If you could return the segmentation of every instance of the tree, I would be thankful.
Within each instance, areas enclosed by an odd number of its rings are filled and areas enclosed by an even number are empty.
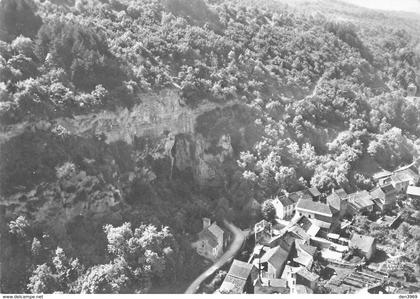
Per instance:
[[[52,293],[57,290],[58,284],[57,278],[53,273],[50,267],[46,264],[42,264],[37,266],[29,280],[28,288],[31,293],[39,294],[42,293]]]
[[[272,200],[267,200],[263,202],[261,209],[262,214],[264,219],[270,222],[274,222],[276,217],[276,210],[272,202]]]
[[[20,35],[33,38],[42,24],[42,20],[39,16],[35,14],[35,9],[36,7],[32,0],[2,0],[0,3],[0,40],[10,42],[16,37]]]
[[[28,237],[28,233],[30,229],[30,225],[25,216],[20,216],[15,220],[10,222],[9,225],[9,232],[13,235],[19,238],[24,240]]]

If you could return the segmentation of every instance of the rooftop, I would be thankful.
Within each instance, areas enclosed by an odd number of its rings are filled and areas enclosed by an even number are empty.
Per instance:
[[[377,180],[384,177],[390,176],[392,173],[390,171],[384,170],[382,171],[380,171],[374,174],[373,175],[372,177]]]
[[[237,294],[239,293],[243,293],[246,282],[254,265],[241,261],[235,259],[232,264],[229,271],[224,280],[220,288],[221,291],[224,292]]]
[[[203,229],[199,234],[199,238],[202,239],[207,239],[210,246],[214,248],[218,246],[219,244],[219,240],[223,238],[223,234],[224,232],[215,222],[208,227]]]
[[[284,249],[280,246],[275,246],[277,247],[271,248],[263,255],[263,256],[260,261],[264,263],[265,262],[267,262],[274,266],[273,267],[277,269],[282,267],[283,264],[285,264],[288,258],[289,252]]]
[[[319,190],[315,187],[310,187],[312,188],[308,188],[307,191],[314,197],[320,196],[321,194]]]
[[[409,195],[420,196],[420,187],[410,186],[408,186],[406,194]]]
[[[301,199],[297,204],[296,209],[299,209],[316,214],[324,215],[330,217],[333,215],[331,210],[329,206],[320,202],[315,202],[311,200]]]
[[[301,267],[297,273],[299,275],[303,277],[309,281],[314,282],[312,281],[317,281],[319,279],[319,275],[316,274],[307,270],[306,268],[302,267]]]
[[[368,252],[373,245],[374,245],[375,239],[374,237],[361,235],[354,233],[350,241],[350,247],[354,246],[365,252]]]
[[[301,199],[305,199],[312,200],[312,196],[303,190],[295,192],[289,194],[288,197],[291,200],[295,203],[296,203]]]
[[[355,204],[356,207],[361,208],[369,207],[374,205],[374,202],[372,201],[372,197],[368,191],[364,190],[362,191],[350,194],[350,197],[349,201]]]
[[[275,206],[276,202],[280,202],[283,206],[289,206],[294,204],[296,202],[294,202],[286,196],[284,195],[285,196],[278,197],[272,201]]]
[[[313,294],[313,291],[309,288],[303,285],[299,284],[297,284],[296,287],[296,293],[299,294]]]

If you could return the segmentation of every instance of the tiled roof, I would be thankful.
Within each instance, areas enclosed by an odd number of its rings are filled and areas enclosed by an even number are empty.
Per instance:
[[[307,270],[307,269],[302,267],[297,273],[299,275],[303,277],[309,281],[314,282],[312,281],[317,281],[319,279],[319,275],[316,274]]]
[[[294,192],[289,194],[288,197],[291,200],[295,203],[296,203],[301,199],[312,199],[312,196],[306,192],[302,190],[300,191]]]
[[[243,294],[246,283],[246,280],[241,279],[230,275],[226,275],[225,279],[220,287],[220,291],[224,293],[235,294]]]
[[[374,237],[361,235],[354,233],[350,241],[350,247],[354,246],[360,249],[365,252],[368,252],[373,245],[375,241],[375,239]]]
[[[346,193],[344,189],[340,188],[342,189],[335,190],[335,192],[341,199],[346,198],[348,194]]]
[[[406,194],[409,195],[420,196],[420,187],[410,186],[408,186]]]
[[[241,261],[235,259],[232,264],[229,271],[224,280],[220,288],[221,291],[235,294],[239,294],[243,293],[246,282],[254,265]]]
[[[300,247],[303,250],[312,256],[314,256],[317,250],[317,248],[313,246],[305,244],[301,244]]]
[[[206,228],[202,230],[199,234],[199,238],[202,239],[207,239],[210,246],[214,248],[218,246],[219,244],[219,240],[224,238],[223,237],[223,230],[214,222],[213,224]]]
[[[384,177],[389,176],[392,174],[390,171],[384,170],[379,172],[378,172],[374,174],[373,173],[373,178],[375,179],[379,179]]]
[[[381,190],[382,189],[384,193],[389,193],[396,190],[395,189],[392,185],[393,184],[389,184],[387,185],[381,186]]]
[[[372,201],[372,197],[368,191],[364,190],[362,191],[350,194],[350,198],[349,201],[355,204],[355,206],[359,209],[367,207],[374,205],[374,202]]]
[[[247,279],[253,267],[253,265],[242,261],[238,260],[235,259],[232,264],[228,273],[230,275],[234,276],[238,278]]]
[[[297,225],[294,225],[289,228],[289,231],[293,233],[299,238],[306,241],[310,239],[311,236],[307,233],[304,229]]]
[[[283,206],[289,206],[294,204],[296,202],[294,202],[286,196],[285,195],[280,197],[279,197],[274,200],[275,201],[277,200],[282,203]]]
[[[399,170],[401,171],[396,171],[395,174],[399,175],[400,178],[403,179],[407,180],[414,179],[418,180],[419,179],[419,175],[410,168],[406,168],[408,169]]]
[[[321,194],[319,190],[315,187],[312,187],[307,189],[310,194],[314,197],[320,196]]]
[[[271,264],[274,268],[278,269],[282,267],[286,262],[289,254],[289,252],[284,249],[280,246],[275,246],[277,247],[271,248],[265,253],[261,259],[261,262],[267,262]]]
[[[296,293],[299,294],[313,294],[313,291],[307,287],[303,285],[299,284],[297,284],[296,287]]]
[[[309,200],[301,199],[297,204],[296,209],[299,209],[307,211],[312,212],[315,214],[319,214],[324,215],[331,217],[332,216],[332,212],[329,206],[320,202],[315,202],[311,200]]]

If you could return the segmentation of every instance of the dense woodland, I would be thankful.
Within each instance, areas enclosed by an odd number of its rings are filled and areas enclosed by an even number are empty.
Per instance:
[[[27,121],[37,121],[132,106],[140,102],[143,94],[166,89],[176,89],[187,106],[196,107],[207,101],[223,104],[231,100],[239,104],[232,109],[202,115],[197,119],[196,132],[216,143],[221,134],[230,134],[235,157],[226,163],[224,187],[196,187],[184,173],[168,181],[165,168],[155,164],[161,188],[151,186],[139,179],[128,183],[123,174],[145,159],[129,153],[134,149],[122,144],[105,144],[99,140],[87,141],[58,131],[40,134],[26,133],[1,147],[0,175],[1,197],[6,198],[16,193],[18,184],[28,190],[42,183],[48,183],[50,190],[57,190],[80,172],[88,173],[89,186],[72,186],[69,190],[81,190],[84,201],[93,196],[107,196],[109,190],[121,189],[123,200],[139,214],[141,221],[135,224],[127,222],[96,227],[103,239],[93,242],[94,251],[87,254],[73,243],[70,257],[61,247],[58,236],[55,240],[23,216],[9,221],[8,239],[12,248],[22,248],[11,255],[20,261],[13,280],[2,281],[3,289],[13,292],[115,293],[148,292],[155,286],[177,284],[177,279],[189,279],[187,267],[196,265],[185,235],[196,233],[201,216],[226,217],[246,226],[251,212],[247,204],[254,199],[261,203],[266,199],[286,191],[295,191],[307,186],[317,186],[323,193],[340,186],[349,191],[372,188],[371,173],[381,168],[390,169],[411,162],[420,152],[420,102],[406,100],[407,89],[420,86],[420,44],[413,28],[420,28],[420,22],[407,25],[396,16],[365,10],[363,20],[339,21],[329,15],[301,13],[284,5],[267,7],[227,0],[91,0],[61,1],[1,0],[0,6],[0,123],[5,127]],[[345,14],[354,17],[350,8],[345,6]],[[136,147],[141,149],[145,140],[137,140]],[[240,126],[247,128],[244,134],[237,133]],[[111,159],[117,160],[116,165],[106,166]],[[113,171],[119,173],[118,183],[112,175]],[[85,159],[98,159],[93,166]],[[161,199],[173,197],[169,204]],[[52,191],[47,196],[60,196]],[[102,256],[98,262],[92,255]]]

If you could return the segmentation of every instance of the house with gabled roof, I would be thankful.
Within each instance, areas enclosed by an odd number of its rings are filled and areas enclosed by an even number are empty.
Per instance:
[[[309,220],[314,222],[318,227],[329,229],[333,221],[333,212],[331,208],[327,205],[320,202],[315,202],[311,200],[302,199],[297,203],[296,210],[299,216],[306,216]]]
[[[296,239],[295,242],[296,253],[297,255],[293,260],[297,263],[303,266],[308,269],[311,269],[314,259],[314,257],[317,251],[317,248],[308,244],[308,243],[302,240],[301,240]]]
[[[345,215],[348,203],[348,195],[343,188],[335,190],[333,189],[330,195],[327,196],[327,203],[331,208],[334,214],[338,214],[341,217]]]
[[[416,199],[420,200],[420,187],[413,186],[409,186],[407,189],[406,193],[410,199]]]
[[[273,206],[274,205],[276,212],[276,217],[280,219],[283,219],[291,217],[294,214],[296,203],[287,196],[283,195],[284,196],[276,197],[272,202]]]
[[[362,255],[368,260],[372,258],[376,251],[376,240],[375,238],[370,236],[360,235],[354,232],[350,240],[349,247],[351,248],[355,248],[359,249]]]
[[[261,277],[273,278],[277,278],[281,275],[285,265],[289,257],[290,252],[279,245],[275,247],[268,249],[264,255],[258,261],[260,265],[261,273]]]
[[[359,191],[351,194],[349,195],[347,212],[352,215],[356,214],[357,213],[369,212],[373,211],[373,210],[375,203],[373,202],[371,194],[368,191],[364,190],[363,191]]]
[[[198,241],[194,242],[193,245],[199,255],[203,256],[212,260],[214,260],[220,256],[223,252],[224,246],[224,231],[218,226],[216,222],[211,223],[211,220],[208,218],[203,218],[203,229],[199,232],[198,237]]]
[[[315,187],[311,187],[306,190],[308,194],[310,194],[313,199],[315,200],[319,200],[321,196],[321,192]]]
[[[388,185],[374,187],[374,189],[370,191],[370,194],[374,203],[378,206],[380,210],[384,211],[385,210],[392,209],[395,205],[396,201],[396,197],[398,192],[392,185],[393,184],[386,184]]]
[[[398,171],[396,171],[391,175],[390,180],[391,178],[391,183],[395,189],[399,192],[404,192],[406,191],[408,186],[414,186],[418,184],[419,180],[419,175],[416,173],[410,168],[406,168]]]
[[[232,264],[222,284],[219,289],[219,293],[230,294],[234,294],[253,293],[253,289],[252,272],[255,272],[255,277],[257,274],[257,269],[251,264],[235,259]]]
[[[298,216],[300,217],[296,218],[293,224],[298,226],[304,230],[306,234],[310,236],[311,237],[315,237],[318,233],[320,229],[320,227],[311,221],[305,216]]]
[[[255,243],[259,243],[264,244],[270,240],[273,236],[273,231],[272,224],[264,219],[254,225],[254,229]]]

